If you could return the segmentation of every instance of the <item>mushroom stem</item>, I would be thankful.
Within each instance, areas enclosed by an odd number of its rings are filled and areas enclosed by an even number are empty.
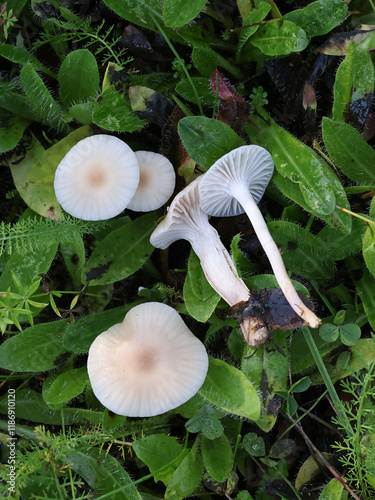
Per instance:
[[[239,277],[230,255],[222,243],[216,230],[207,222],[205,230],[199,237],[190,242],[201,263],[202,268],[207,280],[215,291],[232,307],[242,301],[248,301],[251,293],[241,278]]]
[[[268,258],[277,281],[288,302],[295,312],[312,328],[317,328],[320,324],[320,320],[302,301],[298,295],[287,273],[282,257],[278,248],[269,231],[266,223],[258,207],[249,191],[243,185],[238,185],[232,188],[232,193],[242,206],[250,220],[257,236]]]

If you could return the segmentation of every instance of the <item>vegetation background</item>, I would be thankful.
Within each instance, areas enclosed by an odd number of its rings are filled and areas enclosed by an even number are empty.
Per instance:
[[[189,0],[149,0],[61,1],[9,0],[0,7],[0,147],[1,171],[0,279],[1,491],[3,497],[22,499],[134,499],[233,498],[237,500],[294,499],[343,500],[349,498],[375,498],[374,342],[375,310],[375,211],[374,92],[375,6],[372,0]],[[322,321],[320,330],[274,331],[269,344],[256,348],[246,346],[228,309],[204,279],[198,260],[185,240],[173,244],[167,253],[153,249],[148,238],[166,209],[144,214],[128,211],[107,222],[82,222],[64,214],[52,190],[56,165],[76,142],[93,133],[110,133],[127,142],[134,150],[147,149],[164,154],[175,165],[178,192],[225,153],[250,142],[265,147],[275,159],[275,173],[260,206],[298,290],[311,298]],[[157,417],[138,419],[114,415],[102,406],[92,392],[86,371],[87,351],[97,335],[122,319],[133,305],[152,300],[167,303],[178,310],[193,333],[204,342],[211,357],[208,376],[200,392],[181,407]],[[254,291],[278,286],[246,216],[212,220],[249,288]],[[15,422],[15,435],[9,434],[9,422]]]

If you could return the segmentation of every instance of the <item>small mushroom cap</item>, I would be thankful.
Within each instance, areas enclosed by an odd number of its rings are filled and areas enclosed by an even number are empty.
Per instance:
[[[179,406],[194,396],[204,382],[208,368],[208,356],[202,342],[194,336],[174,309],[162,303],[152,302],[136,306],[128,312],[123,322],[113,326],[98,336],[90,347],[88,359],[88,373],[94,393],[100,402],[106,407],[117,414],[134,417],[146,417],[161,414]]]
[[[160,154],[148,151],[137,151],[135,154],[139,163],[140,173],[140,180],[136,191],[132,199],[128,204],[128,208],[135,211],[144,212],[155,210],[159,208],[166,203],[173,193],[175,186],[176,178],[173,166],[167,158]]]
[[[114,136],[99,134],[81,140],[67,153],[58,166],[55,174],[54,187],[57,199],[65,211],[75,217],[86,220],[105,220],[116,216],[124,210],[134,195],[139,182],[140,173],[137,159],[134,153],[126,143]]]
[[[241,205],[234,196],[235,190],[242,187],[246,187],[257,204],[261,199],[274,171],[274,164],[270,153],[260,146],[252,145],[240,147],[228,153],[214,163],[204,175],[199,187],[200,197],[202,209],[210,215],[217,216],[231,216],[243,213],[244,211]]]

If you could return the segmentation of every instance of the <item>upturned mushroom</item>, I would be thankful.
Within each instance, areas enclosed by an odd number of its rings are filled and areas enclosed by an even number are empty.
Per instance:
[[[167,202],[172,195],[175,187],[175,182],[176,178],[173,166],[169,160],[161,154],[149,151],[136,151],[135,153],[140,169],[140,178],[138,187],[133,197],[126,207],[135,211],[144,212],[158,209]]]
[[[202,181],[199,186],[199,190],[202,209],[210,216],[230,216],[246,212],[253,226],[255,232],[269,260],[277,281],[287,300],[295,312],[310,326],[314,328],[319,326],[320,320],[302,301],[295,289],[286,271],[281,254],[269,231],[266,223],[257,205],[265,190],[272,176],[274,167],[271,155],[263,147],[252,145],[237,148],[216,161],[204,175]]]
[[[200,176],[177,195],[172,202],[165,218],[157,227],[151,235],[150,240],[151,244],[158,248],[165,249],[176,240],[183,239],[188,241],[199,258],[204,273],[208,281],[214,290],[231,306],[248,300],[250,293],[248,288],[238,274],[232,259],[230,255],[222,243],[217,231],[208,221],[208,215],[200,208],[199,185],[204,177]]]
[[[132,417],[148,417],[164,413],[181,405],[195,395],[205,380],[208,368],[208,356],[204,345],[188,328],[177,312],[171,307],[162,303],[152,302],[135,306],[127,314],[123,322],[115,325],[99,335],[90,346],[87,368],[94,394],[105,407],[117,414]]]
[[[133,197],[139,184],[140,171],[137,159],[133,151],[126,143],[114,136],[99,134],[81,140],[75,145],[70,150],[60,162],[55,173],[54,187],[56,196],[63,209],[72,216],[86,220],[104,220],[114,217],[123,211]]]

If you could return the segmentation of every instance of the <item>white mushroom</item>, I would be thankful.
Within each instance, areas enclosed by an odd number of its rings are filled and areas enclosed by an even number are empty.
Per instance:
[[[73,146],[58,165],[55,176],[54,187],[57,199],[65,211],[75,217],[87,220],[104,220],[114,217],[124,210],[134,195],[139,183],[140,173],[138,162],[134,153],[126,143],[113,136],[100,134],[83,139]]]
[[[144,212],[158,209],[168,201],[174,191],[176,178],[173,166],[167,158],[160,154],[148,151],[136,151],[135,154],[139,163],[140,173],[140,180],[136,191],[133,197],[126,207],[135,211]]]
[[[279,250],[270,234],[266,223],[257,205],[265,190],[272,176],[274,165],[271,155],[262,147],[251,145],[237,148],[216,161],[204,175],[199,187],[201,203],[202,208],[207,214],[215,216],[224,216],[235,215],[246,212],[253,226],[255,232],[269,260],[276,278],[287,300],[295,312],[310,326],[314,328],[319,326],[320,320],[302,301],[298,295],[287,273]]]
[[[231,257],[222,243],[216,230],[209,224],[207,214],[201,209],[198,188],[203,176],[200,176],[177,195],[171,204],[166,217],[157,227],[151,235],[150,240],[151,244],[158,248],[165,249],[176,240],[183,239],[188,240],[200,260],[203,271],[209,283],[230,306],[249,300],[250,293],[244,282],[239,277]]]
[[[128,312],[123,322],[113,326],[98,336],[90,347],[88,359],[88,373],[94,393],[100,402],[111,411],[118,414],[133,417],[148,417],[164,413],[181,405],[197,393],[204,381],[208,370],[208,356],[205,348],[201,341],[193,335],[176,311],[171,307],[161,303],[151,302],[136,306]]]

